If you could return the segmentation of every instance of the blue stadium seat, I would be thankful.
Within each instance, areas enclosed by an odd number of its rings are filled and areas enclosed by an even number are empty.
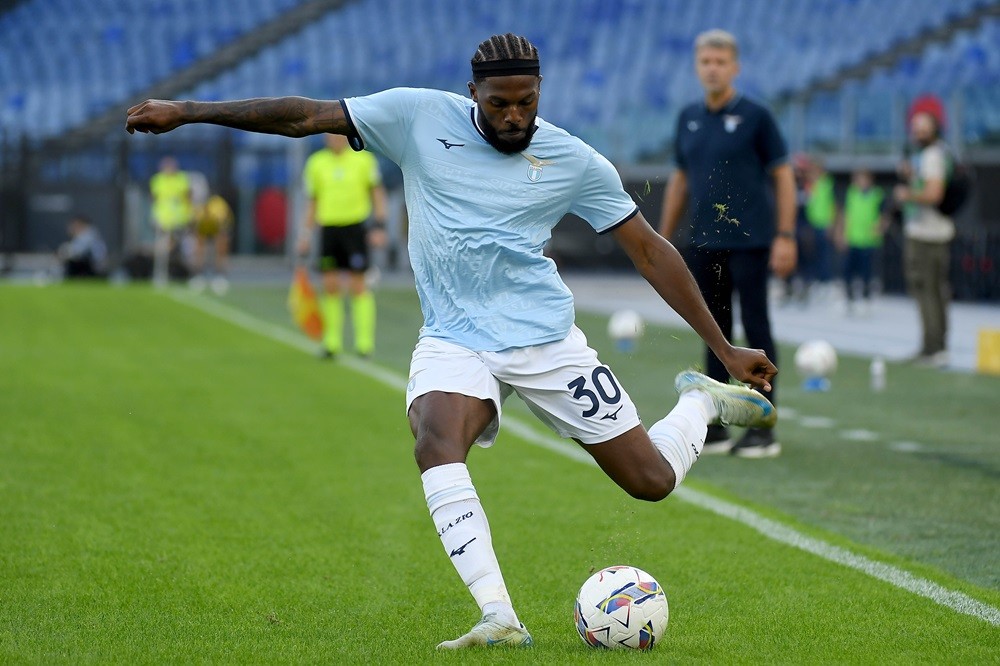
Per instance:
[[[649,149],[633,136],[666,141],[680,106],[701,96],[692,61],[692,40],[698,32],[715,26],[732,30],[742,42],[744,67],[738,86],[747,94],[767,100],[798,89],[914,35],[984,5],[987,0],[908,0],[907,12],[884,0],[701,0],[565,0],[560,3],[516,0],[489,5],[458,0],[359,0],[327,15],[287,39],[184,95],[211,99],[296,93],[327,97],[362,94],[397,85],[424,85],[464,92],[469,57],[480,35],[510,31],[529,35],[541,49],[546,77],[542,107],[545,118],[575,132],[590,133],[615,150],[613,157],[627,161]],[[54,135],[117,101],[173,74],[304,0],[29,0],[0,16],[0,103],[7,130],[36,137]],[[890,131],[883,114],[891,113],[893,92],[909,97],[926,90],[949,94],[1000,81],[1000,19],[991,19],[981,29],[961,34],[948,45],[930,47],[918,58],[906,58],[890,71],[842,93],[857,101],[856,130],[860,141],[875,141]],[[809,135],[819,141],[837,140],[841,131],[840,108],[849,106],[837,95],[823,95],[807,109]],[[979,93],[969,96],[969,137],[986,135],[997,114],[986,108],[995,97]],[[80,106],[39,120],[28,115],[68,96]],[[599,128],[625,120],[644,129],[619,135]],[[267,144],[275,138],[252,139]]]

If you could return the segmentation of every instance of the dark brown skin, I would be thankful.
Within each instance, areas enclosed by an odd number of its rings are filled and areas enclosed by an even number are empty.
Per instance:
[[[533,75],[520,75],[486,78],[477,85],[474,81],[468,83],[471,97],[478,105],[480,119],[486,121],[493,129],[501,140],[513,143],[523,140],[536,119],[542,77]]]
[[[736,379],[768,392],[777,370],[762,351],[731,346],[717,326],[679,252],[638,214],[612,232],[640,272],[671,308],[678,312],[707,343]],[[250,131],[299,137],[320,133],[347,134],[351,131],[340,102],[293,97],[205,103],[149,100],[129,109],[125,129],[130,133],[138,132],[164,133],[188,123],[209,123]],[[465,461],[471,447],[496,414],[492,402],[454,393],[432,392],[413,400],[408,417],[415,440],[415,456],[420,472],[439,465]],[[644,427],[638,426],[608,441],[584,447],[612,480],[634,497],[650,501],[662,500],[675,488],[675,472],[653,446]],[[480,120],[489,124],[501,141],[514,144],[525,138],[537,115],[541,76],[490,77],[468,88],[478,106]]]
[[[350,128],[339,100],[317,100],[301,97],[283,97],[279,98],[261,98],[223,102],[204,102],[157,100],[147,100],[127,110],[126,130],[130,133],[138,132],[158,134],[168,132],[184,124],[199,123],[215,124],[242,130],[295,137],[302,137],[322,133],[348,134]]]

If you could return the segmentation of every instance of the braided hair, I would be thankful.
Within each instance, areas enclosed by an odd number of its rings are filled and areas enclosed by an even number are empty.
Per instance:
[[[480,43],[471,61],[474,68],[477,63],[491,62],[507,60],[538,60],[539,56],[537,48],[526,38],[512,33],[507,33],[502,35],[494,35]]]

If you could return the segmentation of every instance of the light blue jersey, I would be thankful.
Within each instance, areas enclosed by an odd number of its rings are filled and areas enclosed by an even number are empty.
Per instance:
[[[504,155],[490,145],[476,124],[474,101],[455,94],[434,90],[400,88],[343,101],[363,147],[383,155],[399,165],[403,173],[409,225],[409,253],[425,322],[419,336],[443,339],[475,351],[499,351],[563,340],[575,320],[572,294],[560,278],[553,261],[542,254],[552,229],[566,213],[577,214],[602,234],[629,220],[638,211],[612,164],[585,143],[539,118],[530,147],[521,154]]]

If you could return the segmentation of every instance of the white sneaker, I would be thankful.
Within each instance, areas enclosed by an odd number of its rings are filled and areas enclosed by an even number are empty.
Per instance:
[[[476,646],[528,647],[533,644],[532,638],[522,623],[517,628],[498,623],[496,613],[488,613],[466,634],[454,640],[444,641],[437,646],[438,649],[459,649]]]
[[[932,354],[919,355],[912,360],[913,364],[920,367],[939,369],[947,367],[949,358],[947,351],[940,351]]]
[[[675,389],[681,394],[691,390],[702,390],[711,397],[717,409],[718,417],[712,424],[741,426],[756,428],[772,428],[777,420],[777,413],[773,406],[761,393],[741,385],[721,383],[693,370],[687,370],[678,374],[675,379]]]

